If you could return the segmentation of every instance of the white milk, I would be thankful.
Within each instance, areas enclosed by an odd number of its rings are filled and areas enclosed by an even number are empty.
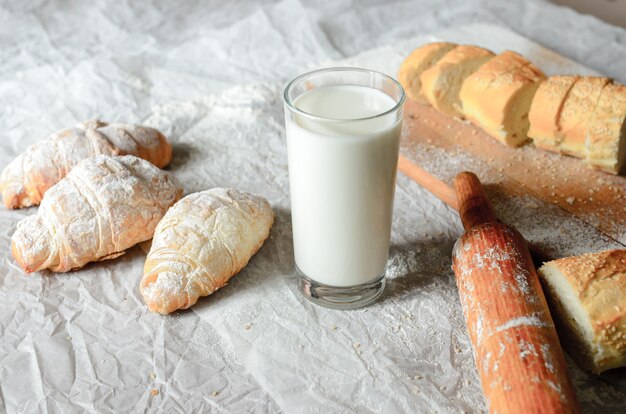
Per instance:
[[[357,121],[324,122],[296,114],[286,122],[293,231],[296,264],[305,275],[322,284],[341,287],[358,285],[376,280],[384,273],[388,258],[394,193],[401,125],[394,114],[367,120],[357,120],[383,113],[395,106],[396,102],[388,95],[378,90],[362,86],[336,85],[313,89],[296,98],[294,105],[302,111],[316,116]]]

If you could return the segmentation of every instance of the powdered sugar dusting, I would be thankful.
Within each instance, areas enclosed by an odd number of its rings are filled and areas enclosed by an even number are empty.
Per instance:
[[[101,155],[84,160],[61,181],[47,192],[36,216],[26,217],[13,236],[13,242],[18,246],[29,270],[40,270],[46,268],[61,272],[83,266],[87,263],[123,251],[137,243],[151,238],[156,225],[167,210],[182,194],[182,187],[170,173],[160,170],[148,162],[133,156],[113,157]],[[48,257],[41,257],[46,248]],[[43,224],[38,226],[31,226],[35,223]]]

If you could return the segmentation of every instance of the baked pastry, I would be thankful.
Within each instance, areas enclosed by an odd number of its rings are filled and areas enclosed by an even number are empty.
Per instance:
[[[586,150],[585,162],[596,168],[615,174],[619,173],[626,161],[626,86],[612,83],[605,86],[603,90],[592,118],[588,123],[585,142]]]
[[[268,202],[263,198],[232,189],[216,188],[186,196],[172,207],[158,225],[145,263],[143,276],[140,286],[141,293],[149,309],[165,315],[179,309],[189,308],[202,296],[207,296],[226,284],[229,279],[243,268],[262,245],[269,234],[274,218],[274,214]]]
[[[594,113],[603,89],[611,80],[603,77],[582,77],[573,86],[569,92],[564,102],[558,124],[559,128],[558,134],[559,148],[561,152],[580,158],[586,158],[586,149],[585,140],[589,122],[594,117]]]
[[[546,263],[539,269],[540,276],[549,293],[548,297],[556,317],[556,321],[564,339],[563,344],[583,368],[597,373],[610,369],[626,365],[626,250],[612,250],[604,252],[560,259]]]
[[[493,137],[508,145],[515,146],[522,145],[527,139],[527,132],[529,127],[528,114],[532,99],[540,83],[546,77],[539,69],[520,55],[511,51],[505,51],[487,62],[465,80],[459,93],[464,115],[473,122],[482,128]]]
[[[438,110],[451,116],[462,117],[461,104],[459,97],[459,91],[464,80],[481,66],[495,55],[490,51],[480,47],[468,45],[463,45],[455,47],[447,53],[432,66],[423,72],[421,76],[422,94],[432,106]]]
[[[165,213],[182,195],[183,189],[172,174],[159,169],[149,162],[133,156],[113,157],[101,155],[84,160],[71,170],[67,176],[47,191],[36,214],[22,219],[12,237],[12,252],[18,264],[28,273],[48,268],[55,272],[64,272],[81,267],[89,262],[110,259],[122,255],[125,250],[136,244],[151,238],[158,223]]]
[[[542,149],[559,153],[558,124],[564,102],[569,92],[580,76],[570,75],[563,76],[553,76],[542,82],[536,92],[532,101],[529,113],[529,118],[530,126],[528,132],[528,136],[533,139],[535,146]]]
[[[441,57],[454,48],[457,44],[446,42],[437,42],[424,45],[417,48],[404,60],[400,68],[397,76],[399,81],[403,87],[407,96],[412,99],[422,103],[428,103],[421,93],[421,87],[420,74],[437,62]]]
[[[99,154],[112,155],[122,155],[129,154],[144,158],[158,167],[164,167],[170,162],[172,154],[171,144],[159,131],[148,127],[124,124],[109,124],[95,120],[79,124],[73,128],[56,132],[45,139],[29,147],[6,167],[0,177],[0,188],[5,206],[9,208],[20,208],[39,204],[47,190],[62,179],[68,172],[82,160]]]

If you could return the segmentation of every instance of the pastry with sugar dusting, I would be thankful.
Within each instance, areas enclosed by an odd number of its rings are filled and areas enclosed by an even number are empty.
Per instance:
[[[96,120],[81,123],[72,128],[59,131],[45,139],[29,147],[6,167],[0,177],[0,188],[5,206],[10,209],[27,207],[40,204],[45,192],[60,180],[84,159],[100,154],[109,155],[134,155],[148,161],[161,168],[169,164],[172,156],[172,146],[164,135],[155,129],[139,125],[119,124],[109,124]]]
[[[233,189],[215,188],[186,196],[172,207],[163,218],[156,229],[151,249],[146,260],[140,290],[149,310],[166,315],[176,310],[190,308],[200,297],[209,295],[226,284],[229,279],[240,271],[260,248],[269,235],[274,219],[274,214],[268,202],[263,198]]]
[[[101,155],[84,160],[71,170],[62,180],[47,191],[36,214],[25,218],[19,222],[12,238],[12,252],[19,265],[27,272],[49,269],[55,272],[64,272],[81,267],[90,262],[115,258],[123,254],[125,250],[136,244],[151,238],[158,223],[168,210],[183,194],[182,186],[171,173],[161,170],[149,162],[134,156],[113,157]]]

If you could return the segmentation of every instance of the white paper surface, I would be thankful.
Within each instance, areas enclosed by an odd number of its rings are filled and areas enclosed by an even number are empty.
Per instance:
[[[298,293],[294,282],[281,90],[286,80],[310,68],[324,66],[379,46],[383,48],[348,61],[388,71],[409,47],[433,36],[463,36],[463,29],[450,32],[451,26],[482,22],[505,23],[607,74],[624,79],[625,31],[536,0],[519,4],[469,2],[361,3],[339,1],[325,7],[291,1],[269,4],[238,2],[216,5],[168,2],[108,4],[100,2],[17,2],[0,5],[0,167],[4,167],[18,152],[51,132],[97,116],[105,120],[144,123],[161,129],[174,142],[174,159],[170,168],[184,184],[187,193],[216,186],[231,186],[267,197],[278,216],[269,240],[255,258],[227,287],[198,303],[192,310],[165,317],[148,313],[137,290],[145,255],[138,246],[121,258],[60,276],[44,272],[26,277],[14,264],[9,252],[10,237],[18,220],[36,209],[0,212],[0,412],[146,412],[187,412],[203,410],[234,412],[473,412],[485,410],[449,262],[451,246],[462,229],[454,212],[403,176],[398,178],[388,287],[381,301],[367,308],[344,313],[311,306]],[[626,410],[626,383],[621,369],[595,378],[570,365],[580,400],[587,411]],[[551,240],[552,252],[575,253],[612,246],[606,239],[566,245],[562,236],[545,231],[554,217],[541,205],[521,210],[519,200],[497,200],[499,210],[539,215],[546,223],[522,219],[522,230],[530,238]],[[498,38],[486,34],[483,39],[498,46]],[[557,17],[563,29],[553,27]]]

